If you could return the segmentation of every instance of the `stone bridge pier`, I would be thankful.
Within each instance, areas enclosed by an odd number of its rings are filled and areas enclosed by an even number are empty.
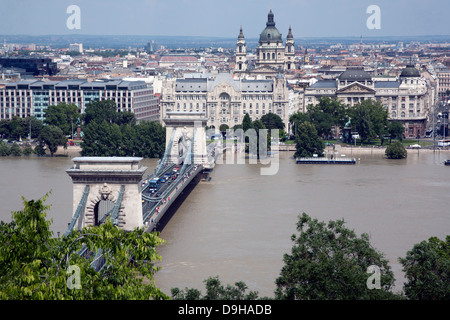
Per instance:
[[[143,227],[141,186],[140,183],[147,167],[141,166],[140,162],[143,158],[135,157],[77,157],[73,159],[73,167],[65,171],[72,178],[73,186],[73,216],[81,205],[83,206],[76,223],[77,228],[80,229],[85,226],[95,225],[99,225],[105,216],[116,210],[117,216],[118,226],[122,229],[131,231],[137,227]]]

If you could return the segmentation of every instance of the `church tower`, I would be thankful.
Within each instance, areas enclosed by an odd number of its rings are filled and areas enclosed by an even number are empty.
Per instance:
[[[281,33],[278,30],[275,25],[274,16],[272,10],[270,10],[267,21],[265,29],[261,32],[257,48],[256,49],[256,67],[267,66],[272,68],[276,72],[280,71],[284,71],[285,65],[285,48],[283,44],[282,37]]]
[[[288,34],[286,39],[285,54],[285,71],[295,70],[295,61],[294,63],[295,55],[295,48],[294,39],[292,33],[291,26],[289,26],[289,29]]]
[[[237,72],[245,72],[247,68],[246,47],[246,42],[243,33],[242,27],[241,25],[240,31],[237,42],[236,53],[235,52],[236,57],[235,70]]]

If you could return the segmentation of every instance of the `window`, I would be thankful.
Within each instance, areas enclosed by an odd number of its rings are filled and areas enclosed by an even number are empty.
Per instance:
[[[404,118],[405,116],[405,112],[401,112],[401,117]]]

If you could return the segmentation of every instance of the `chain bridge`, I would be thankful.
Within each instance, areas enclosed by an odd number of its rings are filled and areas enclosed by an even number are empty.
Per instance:
[[[85,226],[101,225],[109,216],[114,224],[125,230],[130,230],[143,227],[148,232],[156,230],[158,224],[170,207],[194,179],[197,183],[201,178],[213,169],[215,164],[216,144],[206,144],[206,119],[203,113],[167,112],[167,118],[163,119],[166,125],[166,146],[164,154],[153,173],[144,177],[147,167],[142,166],[140,162],[143,158],[135,157],[76,157],[72,159],[74,165],[66,171],[73,181],[73,216],[67,227],[66,235],[71,233],[75,229],[79,230]],[[85,249],[78,253],[84,256],[96,255],[94,269],[99,270],[103,267],[101,250],[95,253],[89,252]]]

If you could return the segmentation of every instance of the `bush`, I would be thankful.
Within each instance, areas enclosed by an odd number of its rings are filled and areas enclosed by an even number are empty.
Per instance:
[[[30,144],[27,143],[24,148],[23,151],[23,155],[28,156],[32,154],[33,153],[33,149]]]
[[[0,141],[0,156],[9,156],[11,152],[11,148],[8,144],[3,141]]]
[[[402,143],[398,141],[396,141],[388,146],[386,149],[385,154],[389,159],[402,159],[407,157],[407,151],[404,147]]]
[[[21,156],[22,154],[22,150],[20,146],[18,144],[14,143],[11,147],[11,155],[14,156]]]

